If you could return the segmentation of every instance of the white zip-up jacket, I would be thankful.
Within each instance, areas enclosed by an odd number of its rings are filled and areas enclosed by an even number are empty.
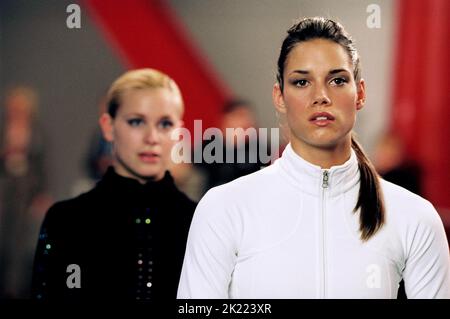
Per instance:
[[[211,189],[201,200],[194,215],[189,234],[187,246],[178,292],[178,298],[257,298],[263,299],[286,298],[396,298],[399,282],[404,279],[407,298],[450,298],[450,267],[449,248],[441,219],[430,202],[394,184],[380,180],[386,206],[385,225],[367,242],[361,242],[359,227],[359,211],[353,212],[358,196],[360,183],[357,157],[353,150],[350,159],[342,165],[325,170],[304,160],[288,145],[280,158],[273,165],[224,185]]]

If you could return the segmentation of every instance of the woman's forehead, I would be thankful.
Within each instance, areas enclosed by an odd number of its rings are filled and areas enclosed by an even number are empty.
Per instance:
[[[159,88],[155,89],[135,89],[126,91],[122,96],[121,102],[118,111],[120,113],[140,113],[143,115],[150,115],[157,116],[163,114],[174,116],[178,116],[182,107],[182,102],[177,93],[165,88]]]
[[[295,70],[302,70],[312,72],[320,70],[345,69],[350,72],[352,69],[352,63],[350,57],[344,48],[339,44],[329,40],[321,39],[316,39],[312,40],[306,41],[297,44],[290,52],[287,58],[285,71],[289,73]]]

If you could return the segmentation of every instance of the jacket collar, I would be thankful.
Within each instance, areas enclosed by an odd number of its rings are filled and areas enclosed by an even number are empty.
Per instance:
[[[120,194],[133,195],[133,197],[146,196],[146,197],[150,194],[154,195],[159,194],[168,194],[165,192],[172,192],[177,190],[172,176],[169,171],[166,171],[163,178],[157,181],[149,181],[143,185],[135,179],[122,176],[116,173],[116,172],[112,166],[110,166],[101,180],[96,184],[101,188],[108,188],[114,193]]]
[[[331,196],[336,196],[346,192],[356,185],[359,181],[360,177],[357,156],[352,148],[350,157],[343,165],[333,166],[326,170],[305,160],[296,153],[292,148],[290,142],[283,152],[281,157],[278,161],[283,175],[287,179],[296,187],[309,194],[319,196],[324,189],[323,184],[324,171],[328,171],[328,191]]]

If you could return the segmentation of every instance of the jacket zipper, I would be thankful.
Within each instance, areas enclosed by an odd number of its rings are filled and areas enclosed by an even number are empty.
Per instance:
[[[322,298],[326,298],[327,295],[326,292],[327,277],[326,270],[326,261],[327,263],[326,256],[326,211],[325,207],[326,201],[325,202],[326,190],[329,185],[329,170],[323,170],[322,181],[322,213],[321,211],[322,217],[322,273],[323,277],[322,284]]]

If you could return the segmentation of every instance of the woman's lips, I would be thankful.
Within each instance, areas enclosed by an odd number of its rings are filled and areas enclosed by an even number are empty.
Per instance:
[[[316,112],[318,113],[314,113],[310,118],[310,121],[316,125],[322,127],[324,127],[328,125],[335,120],[334,116],[327,112]]]
[[[147,163],[155,163],[159,161],[160,159],[160,155],[156,153],[139,153],[139,157],[142,162]]]
[[[314,120],[311,120],[312,123],[320,127],[324,127],[328,125],[334,121],[334,120],[329,119],[325,118],[318,118]]]

